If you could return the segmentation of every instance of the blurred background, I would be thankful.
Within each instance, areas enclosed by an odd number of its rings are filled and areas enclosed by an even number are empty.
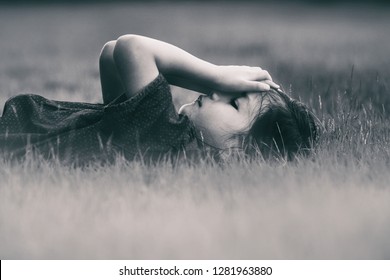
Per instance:
[[[342,94],[351,94],[354,102],[361,104],[368,102],[381,112],[390,110],[390,98],[388,92],[390,57],[390,40],[388,34],[390,23],[390,8],[385,1],[235,1],[107,1],[101,0],[67,1],[47,0],[27,1],[20,0],[6,1],[2,0],[0,6],[0,101],[1,105],[8,97],[19,93],[30,92],[41,94],[50,98],[101,103],[98,64],[99,52],[104,43],[126,33],[136,33],[170,42],[202,58],[218,64],[239,64],[258,65],[270,71],[271,75],[292,95],[310,104],[315,110],[330,113],[335,110],[331,100]],[[175,104],[192,99],[193,95],[175,95]]]

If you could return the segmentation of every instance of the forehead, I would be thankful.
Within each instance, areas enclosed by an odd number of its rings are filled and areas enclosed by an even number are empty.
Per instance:
[[[284,99],[276,92],[270,91],[268,92],[254,93],[250,92],[246,94],[246,99],[247,104],[245,113],[247,114],[251,121],[258,116],[265,113],[270,106],[286,106]]]
[[[261,108],[263,103],[267,102],[265,96],[264,97],[262,93],[245,93],[247,94],[243,95],[242,100],[243,106],[241,106],[242,110],[246,113],[250,115],[257,114]]]
[[[279,93],[272,91],[267,91],[269,92],[253,93],[247,93],[247,97],[248,97],[250,103],[252,103],[252,106],[257,106],[266,107],[271,104],[273,105],[277,105],[284,106],[286,105],[284,100]]]
[[[273,104],[273,101],[274,97],[269,95],[271,94],[267,92],[260,92],[262,93],[254,92],[247,92],[243,97],[244,100],[243,103],[246,102],[246,106],[244,108],[250,112],[247,113],[256,113],[263,108],[268,107],[268,105],[272,102]]]

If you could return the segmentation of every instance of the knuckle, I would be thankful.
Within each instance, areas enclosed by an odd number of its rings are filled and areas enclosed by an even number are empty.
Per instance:
[[[270,89],[270,86],[268,84],[264,83],[259,83],[261,84],[260,88],[262,91],[266,91]]]
[[[265,71],[266,77],[270,80],[272,80],[272,78],[269,72],[267,71]]]

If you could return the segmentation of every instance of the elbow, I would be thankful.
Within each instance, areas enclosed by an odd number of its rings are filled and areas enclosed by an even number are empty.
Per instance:
[[[123,35],[119,37],[116,41],[116,43],[113,51],[113,55],[114,59],[116,62],[123,61],[124,59],[128,60],[132,58],[134,58],[141,57],[145,55],[147,50],[146,50],[143,38],[142,36],[129,34],[127,35]]]
[[[152,67],[156,67],[156,63],[152,47],[149,42],[147,37],[140,36],[136,35],[125,35],[120,37],[116,41],[115,46],[113,52],[113,59],[118,71],[120,71],[124,75],[133,75],[138,76],[145,72],[145,69],[149,69]]]
[[[118,43],[116,44],[128,44],[132,45],[135,44],[139,44],[142,40],[142,36],[133,34],[125,34],[127,35],[123,35],[117,38],[116,42]]]

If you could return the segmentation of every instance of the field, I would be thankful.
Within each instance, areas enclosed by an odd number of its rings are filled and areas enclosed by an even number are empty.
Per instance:
[[[238,4],[232,3],[198,4],[189,2],[168,4],[129,4],[34,6],[0,6],[0,105],[12,95],[29,92],[60,100],[101,102],[97,57],[104,43],[126,33],[142,34],[170,42],[216,64],[240,64],[261,65],[293,96],[310,105],[326,127],[326,131],[312,157],[289,163],[235,162],[221,166],[209,163],[146,166],[138,162],[120,162],[108,167],[70,168],[51,162],[28,161],[14,165],[0,159],[0,259],[390,259],[390,253],[390,91],[390,40],[388,34],[390,23],[390,8],[370,6],[325,6]],[[175,106],[193,98],[194,94],[174,87]]]

